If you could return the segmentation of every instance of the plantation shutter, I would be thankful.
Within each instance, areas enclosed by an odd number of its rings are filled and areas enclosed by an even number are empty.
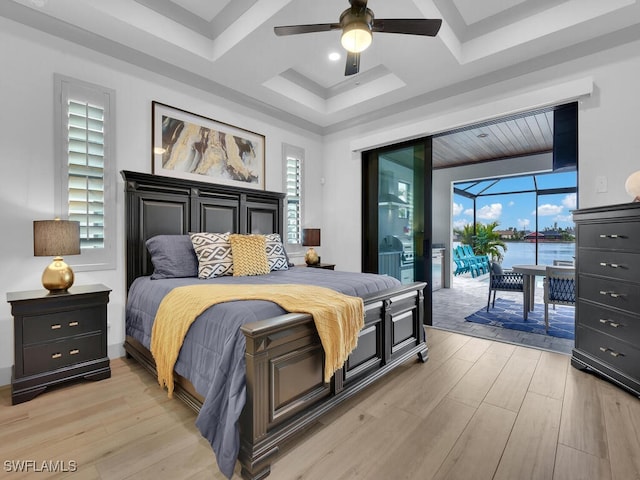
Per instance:
[[[286,200],[287,204],[287,243],[292,244],[301,244],[301,159],[291,156],[286,156],[286,192],[287,196]]]
[[[69,99],[67,104],[68,120],[67,156],[68,166],[68,210],[69,220],[80,222],[80,241],[82,249],[99,248],[104,248],[105,228],[104,210],[105,163],[105,111],[102,106],[79,100]]]

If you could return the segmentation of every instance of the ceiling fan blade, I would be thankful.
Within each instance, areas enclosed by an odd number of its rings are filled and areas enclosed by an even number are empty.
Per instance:
[[[372,31],[377,32],[394,33],[420,35],[431,36],[436,36],[442,24],[442,19],[374,19]]]
[[[360,60],[360,53],[356,53],[348,52],[347,57],[345,71],[345,76],[353,75],[359,72]]]
[[[274,31],[277,36],[293,35],[298,34],[310,33],[317,32],[322,32],[341,29],[340,24],[334,23],[330,23],[326,24],[316,24],[302,25],[282,26],[278,26],[274,27]]]

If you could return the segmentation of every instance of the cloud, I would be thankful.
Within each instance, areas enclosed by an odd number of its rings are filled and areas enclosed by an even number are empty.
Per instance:
[[[566,195],[562,201],[563,206],[570,210],[576,209],[577,203],[577,197],[576,193],[571,193],[567,195]]]
[[[538,216],[549,216],[558,215],[562,213],[564,208],[562,205],[543,204],[538,207]],[[531,213],[535,215],[535,211]]]
[[[453,228],[461,230],[468,224],[471,223],[469,220],[465,219],[458,219],[460,220],[455,220],[453,223]]]
[[[474,210],[472,209],[468,209],[464,211],[464,215],[466,215],[472,217],[473,217],[474,213]]]
[[[573,222],[573,218],[572,215],[558,215],[555,219],[556,221],[561,222]]]
[[[453,202],[453,216],[457,216],[461,214],[463,210],[463,205],[458,203]]]
[[[528,228],[530,224],[530,220],[528,219],[518,219],[517,222],[518,226],[520,230],[524,230]]]
[[[514,201],[510,201],[508,204],[509,208],[510,207],[515,205],[515,202]]]
[[[484,206],[477,211],[477,218],[485,220],[495,220],[499,219],[502,213],[502,204],[498,203],[493,204]]]

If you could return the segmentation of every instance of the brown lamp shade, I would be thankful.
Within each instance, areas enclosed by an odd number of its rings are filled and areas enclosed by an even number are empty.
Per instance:
[[[80,254],[80,235],[79,222],[75,221],[61,220],[58,219],[54,220],[33,221],[34,250],[34,256],[54,256],[73,255]]]
[[[302,246],[308,246],[313,247],[321,245],[321,230],[314,228],[308,228],[302,230]]]

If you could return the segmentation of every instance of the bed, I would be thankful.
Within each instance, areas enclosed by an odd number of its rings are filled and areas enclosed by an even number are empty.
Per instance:
[[[367,387],[374,381],[415,356],[424,363],[428,352],[423,325],[424,314],[423,281],[403,286],[390,277],[299,267],[294,267],[255,277],[221,277],[212,280],[225,283],[252,282],[297,283],[331,287],[350,295],[360,296],[364,300],[365,319],[356,348],[328,384],[323,381],[323,349],[312,317],[306,314],[288,313],[273,303],[260,300],[222,303],[204,313],[231,319],[224,334],[215,334],[208,341],[199,316],[184,341],[195,343],[196,347],[183,347],[175,369],[175,395],[199,413],[196,423],[215,449],[218,463],[235,464],[234,451],[244,479],[260,479],[269,476],[270,465],[281,446],[338,404]],[[194,283],[194,278],[149,279],[154,269],[146,241],[157,236],[183,236],[192,232],[224,232],[264,234],[283,233],[284,197],[281,193],[239,188],[127,171],[122,171],[125,184],[127,285],[128,292],[125,352],[155,375],[156,366],[149,350],[149,325],[163,295],[178,286]],[[202,349],[215,349],[216,340],[230,360],[235,375],[212,375],[197,370],[197,366],[208,360]],[[129,309],[132,298],[142,299],[141,305]],[[229,448],[229,438],[236,436],[237,449]],[[220,425],[226,425],[226,431],[219,431]]]

